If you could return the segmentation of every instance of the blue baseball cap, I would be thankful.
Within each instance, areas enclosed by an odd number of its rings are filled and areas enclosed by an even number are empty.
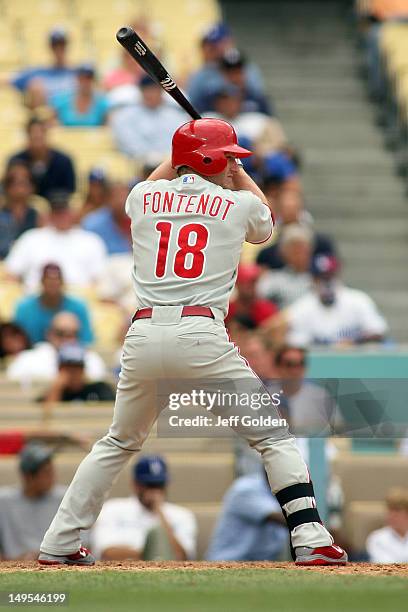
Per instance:
[[[264,160],[264,166],[263,170],[264,180],[266,182],[272,181],[280,183],[285,181],[297,174],[297,171],[294,163],[283,153],[279,152],[266,156]]]
[[[54,454],[54,450],[41,443],[33,442],[26,445],[22,450],[19,457],[19,467],[21,472],[25,474],[36,474],[44,464],[51,460]]]
[[[168,473],[167,466],[163,458],[157,455],[145,455],[134,465],[133,472],[133,477],[136,482],[147,485],[164,486],[168,480]]]
[[[61,27],[55,27],[50,31],[48,36],[49,44],[53,45],[61,43],[66,43],[68,40],[68,34],[65,28]]]
[[[222,22],[219,22],[208,29],[206,33],[202,36],[202,41],[208,43],[216,44],[227,38],[231,36],[230,30],[226,24]]]
[[[93,167],[89,172],[88,176],[88,180],[89,182],[93,182],[106,183],[107,181],[107,176],[106,172],[103,168],[99,167]]]
[[[85,349],[78,343],[71,342],[73,343],[66,343],[62,345],[58,353],[58,362],[59,366],[67,365],[84,366],[85,363],[86,353]]]

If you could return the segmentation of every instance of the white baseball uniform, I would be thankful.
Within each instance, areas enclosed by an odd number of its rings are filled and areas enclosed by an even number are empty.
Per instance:
[[[132,221],[134,261],[134,282],[139,308],[152,308],[151,318],[138,319],[131,325],[124,342],[113,422],[107,435],[96,443],[91,452],[82,462],[42,543],[41,551],[56,555],[75,553],[80,547],[80,529],[88,529],[94,524],[113,482],[126,462],[139,450],[163,407],[158,400],[156,382],[161,379],[250,380],[254,388],[259,390],[261,383],[228,338],[223,321],[234,284],[242,245],[245,240],[255,243],[267,240],[273,231],[270,210],[261,200],[249,191],[232,191],[216,185],[195,174],[188,174],[173,180],[146,181],[135,186],[127,200],[126,210]],[[317,519],[299,525],[299,517],[314,512],[315,500],[301,483],[309,483],[308,471],[294,440],[285,427],[269,429],[262,426],[252,428],[234,427],[262,456],[272,490],[278,492],[296,489],[297,494],[286,495],[283,510],[292,520],[291,536],[293,546],[326,546],[332,544],[332,537]],[[197,305],[211,308],[214,318],[199,316],[182,316],[182,305]]]

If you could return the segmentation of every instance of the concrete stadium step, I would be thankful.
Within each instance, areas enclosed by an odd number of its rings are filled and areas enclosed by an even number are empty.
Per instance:
[[[169,466],[170,480],[168,490],[168,500],[175,503],[200,503],[207,502],[218,503],[234,479],[234,458],[230,453],[212,455],[196,453],[187,457],[183,454],[169,454],[165,456]],[[78,453],[65,453],[57,456],[55,460],[57,479],[58,484],[69,484],[84,454]],[[0,458],[0,482],[4,485],[13,485],[19,482],[17,457]],[[130,494],[131,473],[133,462],[129,462],[121,473],[111,492],[110,497],[126,497]]]
[[[240,44],[263,69],[266,83],[280,118],[290,139],[299,149],[305,159],[302,174],[307,206],[314,216],[318,227],[330,232],[337,240],[345,261],[345,274],[356,287],[369,287],[376,291],[385,291],[390,297],[381,301],[381,306],[402,340],[408,341],[408,325],[402,330],[400,312],[392,301],[392,295],[406,287],[406,261],[408,257],[408,242],[406,238],[408,204],[402,183],[393,171],[391,156],[384,149],[382,131],[375,126],[375,111],[368,101],[365,88],[357,76],[358,64],[353,36],[350,29],[350,7],[341,1],[321,2],[309,0],[239,3],[239,11],[234,0],[223,0],[224,12]],[[372,272],[374,261],[377,272]]]
[[[353,238],[361,240],[361,229],[355,221],[337,217],[329,221],[323,220],[319,215],[319,220],[318,227],[321,232],[332,233],[334,226],[336,229],[337,239],[341,241]],[[391,238],[395,241],[408,242],[408,218],[405,224],[398,217],[387,221],[387,239]],[[364,238],[365,241],[371,241],[382,240],[384,237],[384,220],[376,218],[365,219],[365,230],[370,236]]]

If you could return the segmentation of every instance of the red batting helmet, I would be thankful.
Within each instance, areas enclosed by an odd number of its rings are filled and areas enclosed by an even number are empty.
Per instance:
[[[221,173],[227,167],[227,159],[225,154],[229,153],[238,158],[251,156],[252,152],[238,145],[236,132],[228,122],[219,119],[205,118],[191,121],[179,127],[173,135],[172,146],[172,166],[177,169],[182,166],[187,166],[192,168],[202,175],[209,176]]]

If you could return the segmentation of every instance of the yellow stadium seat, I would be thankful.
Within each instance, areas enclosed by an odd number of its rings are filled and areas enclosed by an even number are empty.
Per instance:
[[[27,0],[13,0],[5,3],[5,12],[9,20],[18,18],[25,21],[29,21],[34,14],[39,17],[45,20],[52,19],[56,21],[67,16],[68,10],[69,0],[31,0],[28,5]]]
[[[0,319],[7,320],[12,319],[14,313],[15,307],[16,302],[23,296],[22,286],[18,283],[6,280],[2,280],[0,284]]]
[[[69,128],[61,126],[57,126],[50,130],[50,137],[52,141],[56,146],[60,146],[75,153],[79,150],[111,150],[113,145],[112,138],[109,128],[105,127],[87,128]]]
[[[0,71],[13,71],[23,65],[23,51],[18,39],[16,37],[12,31],[5,29],[0,34]]]

